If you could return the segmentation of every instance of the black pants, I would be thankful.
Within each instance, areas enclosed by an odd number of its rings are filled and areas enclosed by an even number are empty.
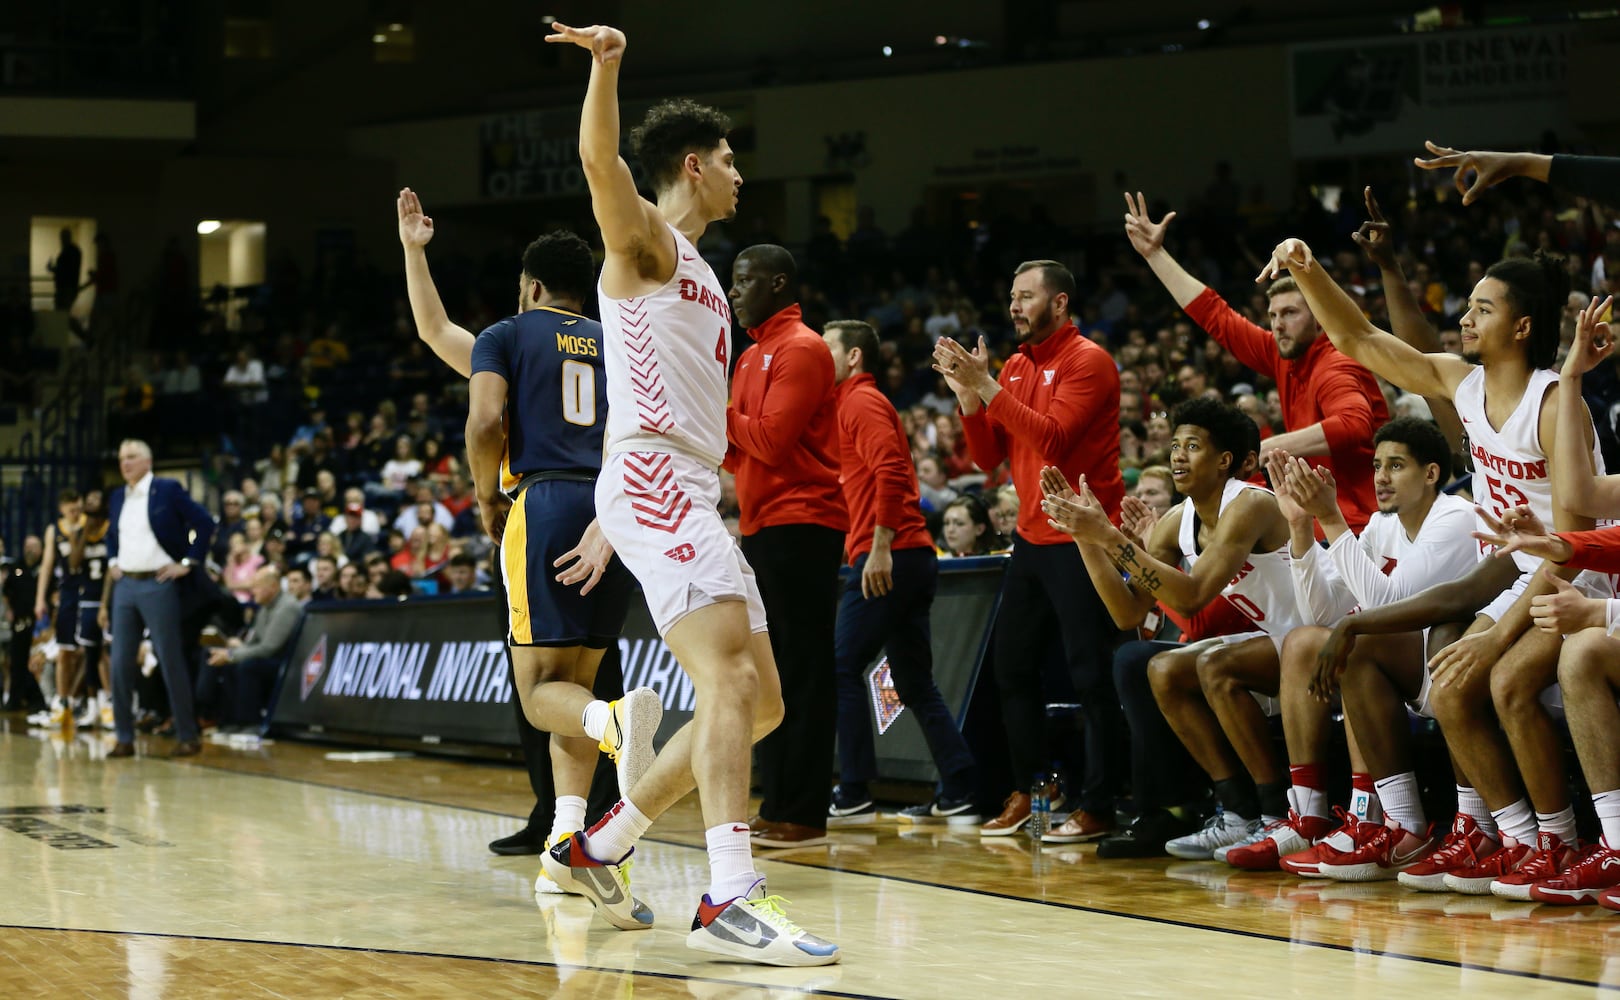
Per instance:
[[[780,726],[756,745],[756,761],[762,794],[760,816],[767,821],[794,823],[819,829],[825,827],[830,800],[837,713],[834,664],[834,635],[844,534],[837,530],[816,525],[783,525],[764,528],[742,539],[742,551],[755,572],[770,627],[770,638],[782,686],[785,715]]]
[[[281,666],[281,658],[262,658],[224,664],[219,668],[203,668],[218,677],[220,692],[217,703],[221,721],[227,725],[260,727],[265,721],[264,714],[269,704]]]
[[[552,771],[550,734],[533,727],[525,714],[518,691],[510,648],[505,650],[517,730],[531,787],[536,799],[528,820],[528,829],[541,836],[549,833],[554,819],[556,793]],[[607,812],[618,800],[617,775],[612,761],[605,754],[600,756],[592,780],[587,809],[587,826]],[[592,693],[599,699],[610,701],[622,697],[624,693],[620,651],[616,644],[607,649],[597,671]],[[508,601],[501,569],[499,547],[493,551],[491,581],[503,635],[508,629]]]
[[[867,795],[867,784],[877,776],[870,696],[865,683],[865,670],[880,650],[885,652],[896,695],[918,722],[941,778],[940,794],[956,800],[975,793],[974,759],[935,682],[932,667],[930,613],[937,587],[938,565],[934,549],[925,547],[893,552],[893,588],[887,595],[865,598],[860,577],[868,556],[860,556],[844,584],[837,618],[836,647],[839,776],[847,797]]]
[[[1080,707],[1080,717],[1084,728],[1085,772],[1078,791],[1080,808],[1099,817],[1111,818],[1118,764],[1123,746],[1121,713],[1112,682],[1109,656],[1118,634],[1091,582],[1078,550],[1073,544],[1035,545],[1018,536],[1008,564],[995,631],[995,667],[1015,780],[1024,788],[1046,764],[1041,755],[1045,710],[1039,665],[1054,632],[1061,637],[1067,667]]]
[[[1130,731],[1132,791],[1139,812],[1181,805],[1197,799],[1203,774],[1169,725],[1155,699],[1147,673],[1148,662],[1158,653],[1179,648],[1181,644],[1161,641],[1135,640],[1118,647],[1113,658],[1113,678]]]
[[[19,709],[24,707],[33,708],[43,703],[43,693],[37,681],[27,667],[31,648],[32,627],[30,622],[28,627],[11,633],[8,650],[10,687],[8,700],[11,706]],[[57,696],[66,702],[72,692],[59,692]]]

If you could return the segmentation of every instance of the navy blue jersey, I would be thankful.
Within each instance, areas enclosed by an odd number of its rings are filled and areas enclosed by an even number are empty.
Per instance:
[[[496,322],[477,337],[472,354],[472,373],[491,372],[504,378],[508,386],[506,455],[502,464],[502,489],[510,491],[526,475],[550,471],[600,471],[608,401],[599,323],[562,309],[542,307]]]

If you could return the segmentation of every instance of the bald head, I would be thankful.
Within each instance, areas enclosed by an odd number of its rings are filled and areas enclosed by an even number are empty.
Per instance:
[[[281,573],[274,566],[265,566],[255,573],[250,584],[250,588],[256,604],[263,606],[273,601],[280,592],[281,588]]]
[[[746,329],[761,327],[770,317],[797,303],[796,261],[785,248],[770,244],[761,244],[745,248],[734,261],[731,287],[728,293],[738,320]]]

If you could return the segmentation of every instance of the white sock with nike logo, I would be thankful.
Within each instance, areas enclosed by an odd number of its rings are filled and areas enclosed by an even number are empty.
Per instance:
[[[710,901],[717,905],[746,894],[761,877],[754,869],[751,853],[751,830],[745,822],[723,823],[708,829],[705,834],[711,870],[711,880],[708,894]]]

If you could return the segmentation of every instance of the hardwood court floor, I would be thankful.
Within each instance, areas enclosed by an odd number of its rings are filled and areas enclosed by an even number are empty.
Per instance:
[[[1038,992],[1155,996],[1214,991],[1245,996],[1319,996],[1587,994],[1620,985],[1620,916],[1592,908],[1555,909],[1495,900],[1409,893],[1391,884],[1352,886],[1238,872],[1211,863],[1098,862],[1091,848],[1033,850],[1025,838],[990,841],[942,830],[903,836],[896,827],[839,834],[833,847],[774,853],[760,865],[802,924],[842,944],[844,964],[820,970],[780,970],[706,961],[684,948],[683,935],[707,876],[700,817],[690,799],[656,824],[638,856],[633,879],[659,918],[652,932],[614,932],[579,899],[549,897],[538,908],[531,890],[536,861],[488,855],[485,842],[512,831],[530,804],[520,769],[422,758],[373,763],[329,762],[325,748],[286,743],[246,752],[210,745],[198,759],[105,761],[101,738],[27,734],[8,716],[0,733],[0,997],[391,997],[746,998],[812,993],[845,997],[972,998]],[[150,740],[141,750],[161,753],[168,743]]]

